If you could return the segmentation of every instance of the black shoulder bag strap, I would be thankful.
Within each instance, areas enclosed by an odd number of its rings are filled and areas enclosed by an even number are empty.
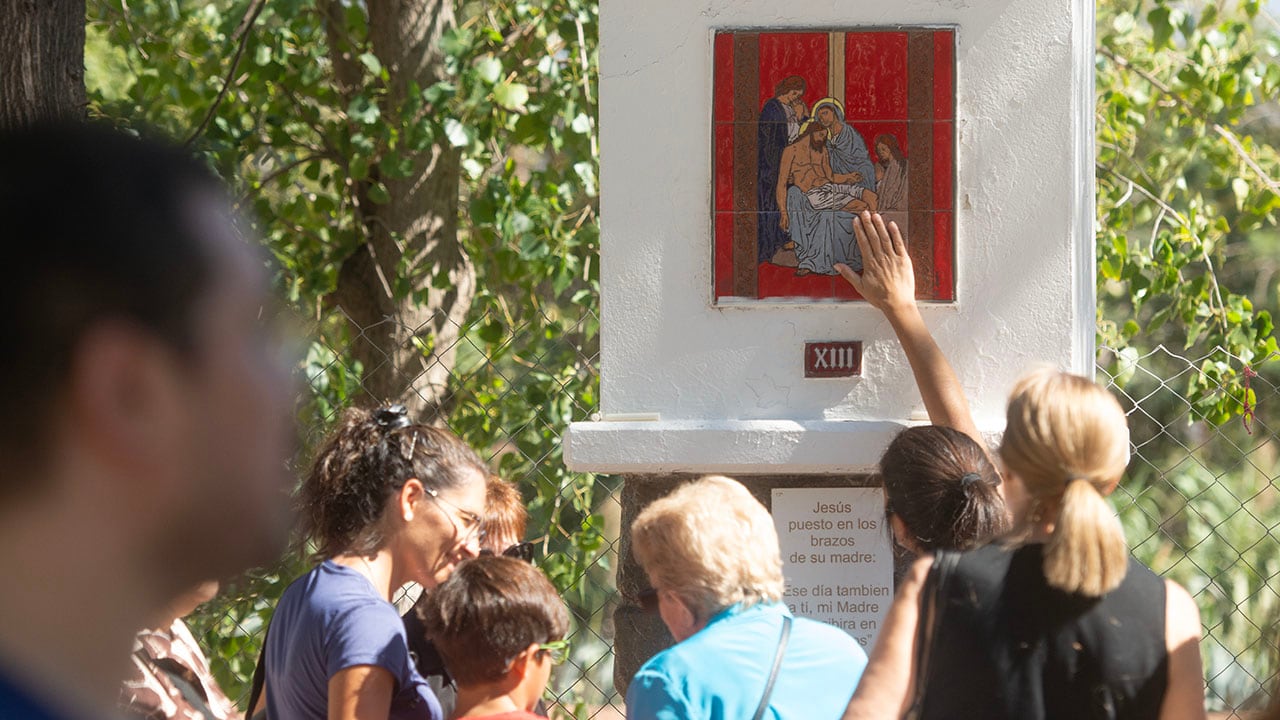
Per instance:
[[[261,712],[254,714],[254,709],[262,695],[265,684],[265,669],[267,645],[267,635],[264,635],[263,643],[253,676],[248,705],[246,706],[245,717],[249,720],[267,720],[266,708],[264,707]],[[269,626],[267,632],[269,635]]]
[[[786,614],[783,618],[783,623],[779,642],[769,677],[764,692],[752,720],[761,720],[768,706],[774,686],[778,676],[789,638],[793,618]]]
[[[908,709],[903,716],[904,720],[918,720],[922,717],[924,696],[930,675],[931,653],[936,631],[941,622],[946,589],[959,558],[959,552],[940,550],[935,555],[933,565],[922,588],[920,598],[921,609],[918,620],[914,661],[914,692]]]

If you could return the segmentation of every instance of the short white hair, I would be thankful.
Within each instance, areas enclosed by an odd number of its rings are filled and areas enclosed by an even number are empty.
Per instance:
[[[699,619],[705,621],[721,610],[737,603],[775,602],[781,600],[785,586],[777,534],[770,514],[740,482],[724,476],[707,476],[683,486],[646,507],[632,525],[631,538],[634,554],[656,588],[673,591],[682,598]]]

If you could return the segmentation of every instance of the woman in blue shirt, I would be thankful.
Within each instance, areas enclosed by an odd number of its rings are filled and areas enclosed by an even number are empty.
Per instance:
[[[784,585],[777,534],[768,511],[739,483],[730,478],[711,476],[689,484],[647,506],[632,526],[632,548],[657,595],[658,610],[677,643],[653,657],[638,671],[627,690],[627,718],[670,720],[693,718],[701,720],[752,718],[762,705],[768,718],[817,720],[838,718],[855,690],[867,657],[855,639],[836,627],[792,615],[781,601]],[[784,625],[789,625],[789,635],[768,700],[761,702],[774,667]]]
[[[265,700],[269,718],[319,720],[443,720],[440,706],[410,657],[402,621],[391,601],[393,593],[411,580],[429,589],[446,580],[458,563],[478,553],[480,523],[484,508],[487,469],[471,449],[448,431],[411,423],[400,405],[375,411],[350,410],[322,447],[301,489],[305,536],[317,545],[320,564],[285,590],[273,618],[265,652]]]

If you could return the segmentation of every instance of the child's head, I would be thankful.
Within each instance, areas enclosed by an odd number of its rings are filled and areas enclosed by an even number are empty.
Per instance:
[[[449,672],[461,690],[478,686],[500,686],[520,706],[531,710],[548,682],[554,651],[541,647],[562,640],[568,631],[568,612],[555,589],[541,571],[527,562],[500,556],[481,556],[460,565],[449,579],[433,590],[420,611],[428,637],[439,651]]]

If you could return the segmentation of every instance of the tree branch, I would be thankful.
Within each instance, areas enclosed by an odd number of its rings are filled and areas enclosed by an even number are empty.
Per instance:
[[[308,162],[324,158],[328,154],[320,153],[316,153],[299,158],[289,163],[275,169],[259,180],[258,185],[259,189],[264,188],[271,182],[282,175]],[[242,204],[248,200],[256,191],[251,191],[245,193],[240,199],[238,204]]]
[[[248,40],[251,36],[250,30],[265,7],[266,0],[252,0],[241,22],[233,34],[233,39],[238,38],[237,48],[218,94],[195,130],[184,142],[184,146],[190,146],[205,130],[213,118],[217,110],[228,91],[246,47]]]
[[[1186,218],[1165,201],[1139,183],[1117,171],[1095,163],[1096,168],[1127,183],[1130,190],[1136,190],[1156,204],[1162,210],[1153,227],[1153,242],[1165,214],[1172,215],[1183,229],[1196,241],[1207,270],[1207,274],[1212,284],[1213,294],[1217,299],[1220,312],[1216,314],[1224,332],[1228,330],[1225,320],[1226,309],[1214,267],[1207,250],[1208,242],[1199,236]],[[1208,305],[1212,308],[1212,297]]]
[[[1239,157],[1264,183],[1274,193],[1280,196],[1280,184],[1273,180],[1269,175],[1248,152],[1233,132],[1206,116],[1156,77],[1144,70],[1131,64],[1128,60],[1117,55],[1111,50],[1102,46],[1097,52],[1113,61],[1118,66],[1134,73],[1146,81],[1189,114],[1204,123],[1225,140]]]

